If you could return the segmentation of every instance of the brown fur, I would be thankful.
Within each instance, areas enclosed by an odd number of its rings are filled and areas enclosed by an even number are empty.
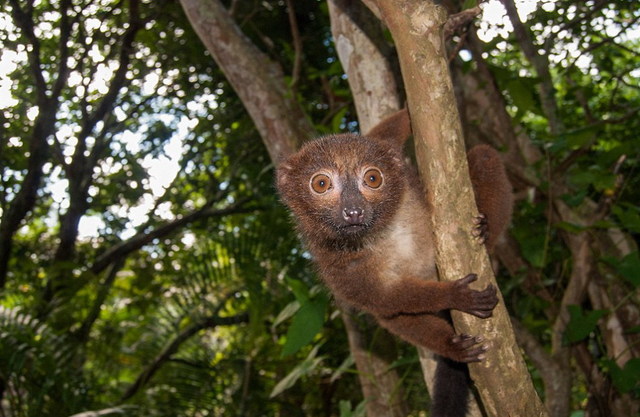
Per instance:
[[[487,248],[491,251],[511,220],[513,201],[512,189],[503,164],[497,151],[490,146],[482,144],[474,147],[467,153],[470,175],[479,212],[486,216],[486,231],[485,235]]]
[[[482,338],[456,334],[448,317],[448,310],[454,309],[485,318],[489,317],[498,300],[493,285],[477,292],[468,286],[477,278],[472,274],[453,282],[438,282],[431,231],[428,226],[429,208],[415,170],[404,162],[402,147],[411,130],[407,111],[403,110],[389,117],[364,137],[351,134],[330,135],[308,143],[298,152],[284,161],[277,170],[277,186],[282,199],[294,215],[298,229],[311,254],[323,280],[337,298],[376,317],[381,325],[412,344],[426,347],[440,355],[458,362],[473,362],[482,360],[487,347],[481,344]],[[468,152],[470,172],[480,211],[485,217],[479,224],[479,229],[488,248],[492,247],[509,222],[512,202],[511,189],[498,153],[488,146],[480,145]],[[466,368],[458,369],[445,361],[438,367],[439,399],[434,399],[434,415],[464,415],[468,393]],[[369,172],[382,174],[382,184],[378,187],[369,187],[367,183]],[[320,193],[311,186],[313,178],[320,178]],[[450,408],[451,398],[459,398],[459,403]]]

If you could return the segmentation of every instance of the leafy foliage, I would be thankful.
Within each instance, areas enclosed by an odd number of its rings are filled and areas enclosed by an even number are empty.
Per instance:
[[[0,115],[0,258],[7,262],[4,274],[0,267],[0,414],[4,416],[69,416],[89,410],[111,410],[112,415],[179,416],[327,415],[360,416],[365,412],[344,329],[326,292],[321,288],[274,192],[271,161],[241,101],[191,28],[177,1],[9,1],[0,13]],[[547,59],[559,126],[554,128],[540,88],[546,82],[513,33],[498,23],[493,37],[486,35],[475,54],[482,57],[491,78],[475,84],[478,93],[495,81],[520,142],[526,139],[534,154],[514,175],[518,201],[510,235],[520,269],[500,271],[501,289],[511,313],[546,352],[555,348],[552,329],[564,306],[568,319],[561,341],[589,361],[570,363],[575,377],[571,409],[585,411],[594,399],[639,398],[638,311],[640,207],[639,144],[638,7],[634,2],[545,0],[523,18],[539,55]],[[326,1],[226,1],[243,33],[285,71],[290,90],[320,134],[357,128],[353,100],[333,45]],[[395,365],[407,387],[406,401],[415,415],[426,403],[414,350],[402,344]],[[580,266],[575,240],[585,238],[593,261],[581,298],[567,306],[561,305]],[[480,74],[480,61],[461,60],[473,37],[457,34],[459,54],[450,61],[466,76]],[[619,323],[618,340],[629,340],[628,349],[618,353],[609,342],[611,323]],[[293,4],[302,50],[295,50],[287,4]],[[487,138],[481,122],[470,121],[465,131]],[[539,389],[549,389],[532,361],[532,374]],[[474,2],[447,2],[453,9],[474,7]],[[495,108],[481,109],[485,120],[492,119]],[[562,217],[564,208],[575,216]],[[591,383],[596,376],[607,383]]]
[[[84,380],[84,376],[77,368],[67,365],[78,361],[76,346],[67,338],[57,335],[43,323],[32,317],[15,309],[0,308],[0,355],[3,359],[0,364],[0,377],[6,388],[6,400],[15,415],[35,416],[42,415],[68,415],[82,410],[90,404],[88,385]]]

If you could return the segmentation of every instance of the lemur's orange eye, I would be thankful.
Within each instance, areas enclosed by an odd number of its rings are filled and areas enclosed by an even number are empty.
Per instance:
[[[322,194],[329,190],[332,186],[331,180],[329,176],[325,174],[318,174],[313,176],[310,184],[313,191],[319,194]]]
[[[382,185],[383,181],[383,174],[377,169],[373,168],[366,171],[364,175],[364,183],[369,187],[373,189],[377,189]]]

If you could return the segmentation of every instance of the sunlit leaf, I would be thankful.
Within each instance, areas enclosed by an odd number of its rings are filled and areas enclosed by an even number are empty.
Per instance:
[[[311,351],[308,356],[280,381],[276,385],[273,389],[270,395],[270,399],[278,395],[287,389],[292,387],[300,378],[312,372],[321,364],[324,359],[321,357],[316,357],[318,350],[320,346],[316,346]]]

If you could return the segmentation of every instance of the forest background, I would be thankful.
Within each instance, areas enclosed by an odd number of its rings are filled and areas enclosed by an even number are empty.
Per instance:
[[[382,116],[403,106],[406,98],[392,37],[369,7],[375,1],[207,1],[5,0],[0,17],[0,416],[138,415],[143,416],[280,416],[424,415],[429,402],[416,350],[371,328],[367,318],[339,311],[319,282],[273,187],[274,161],[311,137],[332,132],[368,130]],[[444,28],[447,56],[467,144],[489,143],[501,151],[517,197],[511,230],[494,255],[499,285],[533,381],[551,416],[637,416],[640,392],[639,236],[640,76],[640,3],[633,1],[499,1],[443,1],[452,17]],[[381,359],[368,375],[363,359]],[[369,41],[370,51],[356,43],[357,35]]]

